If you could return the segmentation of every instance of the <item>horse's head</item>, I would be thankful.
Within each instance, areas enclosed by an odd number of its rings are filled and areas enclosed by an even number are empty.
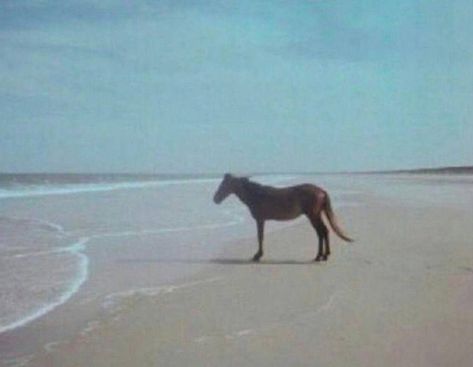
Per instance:
[[[213,199],[216,204],[220,204],[223,200],[231,194],[234,193],[235,185],[237,178],[228,173],[224,175],[223,179],[214,195]]]

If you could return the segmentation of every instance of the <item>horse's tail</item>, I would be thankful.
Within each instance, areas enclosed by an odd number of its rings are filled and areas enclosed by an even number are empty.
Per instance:
[[[327,193],[326,198],[322,210],[325,214],[329,222],[331,227],[336,234],[342,239],[348,242],[353,242],[354,240],[343,233],[342,229],[339,226],[336,220],[335,215],[331,206],[330,198],[329,197]]]

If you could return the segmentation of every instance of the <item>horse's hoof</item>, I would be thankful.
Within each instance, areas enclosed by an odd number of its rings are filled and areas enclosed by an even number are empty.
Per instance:
[[[252,259],[253,262],[259,262],[261,257],[263,256],[259,254],[256,254]]]
[[[322,257],[322,261],[327,261],[328,260],[328,256],[326,255]]]
[[[314,262],[320,262],[321,261],[321,257],[319,256],[317,256],[314,260]]]

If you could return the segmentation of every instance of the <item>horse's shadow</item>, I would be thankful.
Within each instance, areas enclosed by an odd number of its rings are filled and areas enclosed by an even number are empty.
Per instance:
[[[208,264],[223,265],[244,266],[267,265],[313,265],[317,263],[312,260],[298,261],[300,260],[273,260],[275,259],[261,260],[257,263],[251,259],[241,258],[214,258],[202,259],[168,258],[130,258],[128,259],[120,259],[119,262],[128,264],[151,263],[175,265],[184,264]]]

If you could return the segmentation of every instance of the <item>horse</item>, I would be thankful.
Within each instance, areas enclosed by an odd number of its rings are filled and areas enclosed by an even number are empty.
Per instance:
[[[238,177],[226,172],[212,200],[218,205],[231,194],[235,194],[241,202],[247,206],[257,225],[258,243],[258,250],[253,257],[253,261],[258,262],[263,255],[264,226],[266,220],[275,220],[284,221],[294,219],[302,215],[306,216],[317,233],[318,239],[318,250],[314,261],[326,261],[330,255],[329,231],[320,214],[324,213],[333,231],[342,239],[347,242],[353,242],[353,239],[347,236],[338,225],[333,211],[328,193],[324,189],[312,184],[303,184],[280,188],[263,185],[252,181],[247,177]]]

